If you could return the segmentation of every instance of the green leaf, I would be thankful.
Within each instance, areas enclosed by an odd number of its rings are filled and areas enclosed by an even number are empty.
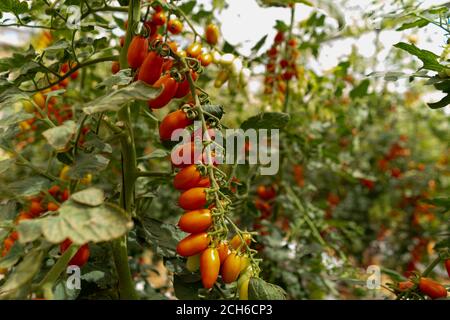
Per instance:
[[[355,87],[350,91],[350,97],[353,99],[366,96],[367,94],[370,83],[370,80],[366,79],[362,81]]]
[[[39,270],[44,257],[44,252],[40,250],[33,250],[28,253],[24,258],[21,263],[17,266],[9,276],[3,285],[0,289],[0,299],[6,298],[20,288],[24,286],[33,279]]]
[[[92,187],[78,192],[71,195],[70,199],[80,204],[82,204],[94,207],[98,206],[102,204],[103,204],[105,195],[104,194],[103,190],[96,188]]]
[[[224,113],[224,109],[222,105],[204,105],[203,108],[204,111],[214,116],[219,119],[221,119]],[[209,116],[210,115],[206,115],[207,119]]]
[[[105,88],[107,91],[112,88],[112,87],[117,85],[121,86],[124,85],[128,85],[133,79],[132,75],[131,74],[131,69],[124,69],[122,70],[121,70],[117,73],[106,79],[97,85],[96,88],[97,89]]]
[[[66,150],[71,140],[75,135],[77,127],[75,121],[69,120],[63,124],[59,126],[48,129],[41,134],[46,138],[46,140],[56,151],[60,152]]]
[[[281,129],[286,126],[290,119],[290,115],[286,113],[276,112],[267,112],[263,113],[253,116],[246,120],[241,124],[241,129],[245,130],[250,129]]]
[[[156,88],[148,85],[142,81],[136,81],[129,85],[120,89],[113,91],[106,95],[98,98],[86,104],[83,110],[86,114],[93,114],[101,112],[110,111],[118,111],[125,104],[132,101],[136,100],[147,101],[154,98],[160,94],[161,88]]]
[[[173,284],[176,297],[180,300],[198,300],[199,298],[198,291],[203,287],[201,281],[197,280],[192,282],[188,276],[180,276],[175,274],[174,277]]]
[[[176,257],[176,247],[178,242],[184,237],[184,233],[177,228],[173,225],[164,223],[144,215],[137,224],[137,234],[140,239],[144,242],[153,247],[156,247],[156,252],[160,255],[164,257]]]
[[[137,159],[140,160],[146,160],[153,159],[164,158],[170,155],[170,152],[166,150],[162,149],[157,149],[148,154],[143,156]]]
[[[438,62],[439,56],[430,51],[426,50],[420,49],[413,44],[409,44],[402,42],[397,43],[393,46],[404,50],[420,59],[423,63],[423,66],[421,68],[438,72],[442,71],[445,67]]]
[[[50,188],[50,180],[44,177],[36,176],[37,177],[32,177],[19,180],[9,184],[7,187],[11,193],[13,193],[19,196],[33,196],[39,194],[43,190]]]
[[[194,0],[193,1],[189,1],[177,7],[181,10],[186,14],[190,14],[196,5],[196,1]]]
[[[96,173],[103,170],[107,167],[109,163],[109,159],[108,159],[102,155],[98,154],[81,154],[76,157],[73,165],[68,172],[68,176],[73,179],[82,179],[88,174]]]
[[[43,235],[48,242],[55,243],[59,243],[69,238],[76,244],[80,245],[89,242],[101,242],[116,239],[123,235],[132,227],[132,223],[127,217],[123,209],[113,204],[107,203],[94,207],[80,204],[70,199],[61,205],[58,216],[49,216],[39,219],[22,221],[17,227],[19,234],[19,242],[26,243],[35,240]]]
[[[15,161],[12,159],[8,159],[0,161],[0,174],[1,174],[7,171]]]
[[[4,0],[0,1],[0,11],[3,12],[8,12],[13,13],[16,15],[27,13],[29,10],[28,5],[26,1],[12,0]]]
[[[18,242],[16,241],[9,251],[8,252],[4,257],[0,258],[0,269],[5,268],[9,268],[13,266],[21,259],[25,252],[24,251],[24,246]]]
[[[7,115],[1,119],[0,120],[0,126],[8,126],[33,118],[33,115],[25,113],[17,112],[18,113],[14,113]]]
[[[432,109],[436,109],[445,107],[450,104],[450,94],[447,94],[446,96],[439,101],[437,102],[431,103],[427,103],[428,106]]]
[[[251,51],[255,53],[258,52],[265,43],[267,39],[268,35],[266,35],[262,37],[251,49]]]
[[[249,282],[248,293],[249,300],[286,300],[286,292],[280,287],[276,285],[268,283],[263,280],[259,278],[251,277]]]
[[[421,18],[420,18],[416,20],[415,21],[402,24],[399,28],[396,29],[396,31],[400,31],[417,27],[420,28],[427,26],[430,22],[428,20]]]

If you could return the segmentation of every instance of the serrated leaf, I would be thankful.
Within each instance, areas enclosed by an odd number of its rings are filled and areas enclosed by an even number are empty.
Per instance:
[[[6,297],[32,280],[39,270],[44,257],[44,252],[40,250],[33,250],[28,253],[24,258],[21,263],[17,266],[9,276],[3,285],[0,289],[0,299],[6,298]]]
[[[248,293],[249,300],[286,300],[286,292],[280,287],[276,285],[268,283],[263,280],[259,278],[251,277],[249,282]]]
[[[125,69],[121,70],[117,73],[106,79],[96,86],[97,89],[105,88],[106,90],[110,89],[114,86],[117,85],[121,86],[124,85],[128,85],[133,79],[132,75],[131,74],[131,69]]]
[[[96,173],[103,170],[107,167],[109,163],[109,159],[108,159],[102,155],[98,154],[81,154],[76,157],[73,165],[68,172],[68,176],[73,179],[82,179],[88,174]]]
[[[127,103],[135,100],[146,101],[154,98],[159,95],[161,89],[153,87],[148,85],[142,81],[136,81],[129,85],[120,89],[113,91],[106,95],[98,98],[88,103],[82,110],[87,114],[91,114],[108,111],[118,111],[123,105]]]
[[[36,176],[37,177],[32,177],[19,180],[9,184],[7,187],[11,192],[21,196],[33,196],[50,187],[50,180],[44,177]]]
[[[59,243],[69,238],[76,244],[80,245],[89,242],[96,242],[109,241],[118,238],[123,235],[132,227],[132,223],[126,216],[125,212],[119,207],[115,205],[107,203],[94,207],[79,204],[70,199],[61,205],[58,216],[48,216],[44,218],[33,220],[27,220],[20,223],[17,228],[19,233],[19,241],[23,243],[32,241],[43,235],[48,242],[55,243]]]
[[[290,115],[286,113],[276,112],[267,112],[263,113],[253,116],[246,120],[241,124],[241,129],[245,130],[250,129],[281,129],[286,126],[290,119]]]
[[[92,187],[78,192],[71,195],[70,199],[80,204],[82,204],[94,207],[101,205],[104,201],[104,197],[105,197],[103,190],[96,188]]]
[[[446,68],[438,62],[439,56],[430,51],[426,50],[420,49],[413,44],[409,44],[402,42],[397,43],[393,46],[403,50],[415,56],[420,59],[423,63],[421,69],[425,69],[439,72]]]
[[[75,121],[69,120],[63,124],[59,126],[48,129],[41,134],[46,138],[46,139],[49,144],[57,151],[62,151],[66,150],[69,143],[74,136],[76,132],[77,127]]]

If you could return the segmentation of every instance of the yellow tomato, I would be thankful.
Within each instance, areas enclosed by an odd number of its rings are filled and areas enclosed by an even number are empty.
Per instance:
[[[199,270],[200,264],[200,255],[202,254],[198,254],[196,255],[190,256],[187,258],[186,267],[190,272],[195,272]]]

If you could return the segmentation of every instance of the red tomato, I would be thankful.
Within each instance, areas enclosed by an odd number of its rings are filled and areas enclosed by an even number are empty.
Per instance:
[[[186,96],[190,91],[190,87],[189,82],[187,79],[184,79],[179,85],[174,97],[177,98],[182,98]],[[194,82],[195,81],[196,81],[198,77],[198,76],[195,72],[191,71],[191,76]]]
[[[274,39],[275,44],[276,43],[280,43],[284,41],[284,33],[280,31],[276,34],[276,35]]]
[[[447,297],[447,290],[442,285],[435,281],[431,279],[427,278],[421,278],[419,282],[419,287],[420,291],[428,296],[433,299],[443,298]]]
[[[165,59],[165,60],[162,66],[162,72],[164,73],[169,72],[173,65],[174,61],[175,60],[169,59]]]
[[[161,76],[164,59],[160,56],[155,51],[151,51],[146,57],[141,66],[139,70],[138,76],[138,80],[144,81],[148,84],[153,85]]]
[[[224,241],[220,242],[217,248],[219,255],[221,265],[226,259],[230,253],[231,252],[229,249],[228,243]]]
[[[159,109],[167,105],[174,96],[176,92],[178,87],[178,83],[168,74],[160,78],[153,86],[157,88],[163,87],[162,92],[157,97],[153,99],[148,101],[149,107],[153,109]]]
[[[38,216],[46,210],[41,206],[41,202],[38,200],[32,200],[31,203],[30,207],[29,212],[33,217],[37,217]]]
[[[171,19],[168,23],[168,31],[173,34],[176,35],[182,32],[183,28],[183,26],[182,22],[178,19]]]
[[[178,110],[168,114],[162,121],[159,127],[159,134],[161,140],[170,140],[173,132],[178,129],[183,129],[192,124],[193,120],[188,118],[186,113],[182,110]]]
[[[360,179],[361,184],[370,190],[372,190],[375,186],[375,182],[371,180],[362,178],[363,179]]]
[[[217,249],[213,248],[208,248],[201,254],[200,261],[200,270],[202,281],[204,288],[208,289],[212,288],[218,277],[220,269],[220,260],[219,255]]]
[[[180,195],[178,202],[180,207],[184,209],[185,210],[195,210],[204,208],[207,203],[206,190],[206,188],[199,187],[195,187],[188,190],[187,190]]]
[[[49,194],[53,196],[54,198],[57,197],[60,191],[60,187],[57,185],[52,186],[50,189],[48,189]]]
[[[86,264],[89,258],[90,254],[89,246],[90,245],[86,244],[82,246],[81,246],[77,252],[72,258],[69,262],[69,265],[76,265],[80,267],[81,267]],[[60,250],[61,254],[65,252],[70,246],[73,242],[69,239],[65,239],[60,245]]]
[[[69,199],[70,194],[69,189],[65,189],[62,194],[61,197],[61,201],[63,202]]]
[[[198,233],[206,231],[210,227],[212,223],[212,218],[211,213],[209,209],[202,209],[198,210],[190,211],[182,215],[178,223],[179,228],[183,231],[189,233]]]
[[[172,150],[171,155],[171,160],[174,167],[182,168],[193,164],[197,164],[201,163],[202,155],[201,150],[201,146],[196,146],[194,142],[178,145]]]
[[[112,74],[115,74],[119,72],[120,70],[120,63],[117,61],[113,61],[112,63],[111,70]]]
[[[402,292],[405,291],[406,291],[410,289],[414,286],[414,283],[408,280],[408,281],[399,282],[398,285],[398,290]]]
[[[20,223],[21,221],[33,219],[33,217],[30,213],[26,212],[20,212],[15,221],[16,224]]]
[[[181,190],[185,190],[193,188],[198,186],[198,184],[202,179],[202,177],[195,164],[194,164],[184,168],[176,174],[173,184],[176,189]]]
[[[160,12],[155,12],[152,17],[152,21],[155,25],[160,26],[164,25],[166,22],[166,17],[163,11],[158,11]]]
[[[221,276],[222,274],[222,280],[226,283],[231,283],[237,280],[241,270],[241,257],[236,254],[236,252],[231,252],[228,256],[223,264],[222,269]]]
[[[196,186],[198,187],[202,187],[209,188],[211,185],[209,178],[210,177],[205,177],[203,178],[198,182]]]
[[[139,35],[138,36],[134,36],[130,44],[128,49],[128,53],[127,57],[129,66],[134,69],[136,69],[140,67],[144,61],[147,55],[148,49],[148,39],[143,37]]]
[[[275,186],[271,186],[260,185],[257,189],[257,193],[260,198],[264,200],[270,200],[276,197],[276,191],[274,187]]]
[[[210,23],[205,29],[205,38],[208,44],[212,45],[216,45],[218,43],[219,35],[219,31],[218,27],[214,24]]]
[[[207,233],[203,232],[204,233],[192,234],[181,240],[178,244],[176,250],[179,255],[186,257],[195,255],[205,250],[208,246],[210,242],[210,239]]]

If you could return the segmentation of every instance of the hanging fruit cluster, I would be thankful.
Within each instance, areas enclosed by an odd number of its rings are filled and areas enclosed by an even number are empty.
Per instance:
[[[233,70],[241,74],[243,67],[235,60],[242,61],[233,55],[228,54],[221,55],[214,46],[219,42],[219,32],[217,26],[210,24],[206,26],[204,37],[200,37],[193,29],[195,36],[202,39],[212,50],[206,50],[202,43],[194,40],[185,50],[179,50],[176,42],[170,40],[169,34],[177,35],[183,32],[183,23],[177,18],[171,18],[172,14],[177,15],[176,7],[169,6],[169,17],[166,17],[165,10],[159,5],[153,7],[152,19],[144,22],[145,30],[142,34],[134,36],[129,46],[127,58],[129,66],[136,71],[136,80],[140,80],[155,87],[163,87],[162,92],[155,98],[147,102],[151,110],[163,108],[173,99],[187,98],[180,103],[180,108],[167,114],[161,122],[159,128],[160,140],[169,146],[173,131],[180,129],[190,129],[195,119],[203,125],[201,129],[190,134],[191,141],[176,145],[172,151],[171,163],[176,172],[173,183],[174,188],[181,192],[178,201],[179,207],[185,211],[178,223],[179,229],[190,234],[178,243],[176,250],[179,255],[187,258],[186,268],[193,272],[200,270],[203,286],[207,289],[211,289],[220,277],[223,283],[233,283],[239,279],[238,288],[242,299],[247,298],[248,282],[251,276],[259,276],[258,260],[253,257],[256,251],[250,248],[252,237],[250,233],[240,230],[229,217],[232,201],[222,190],[230,188],[227,175],[219,169],[216,152],[210,150],[209,146],[214,143],[214,138],[220,127],[220,117],[205,111],[203,106],[210,104],[208,95],[194,83],[205,68],[220,56],[221,66],[235,66]],[[228,242],[229,226],[234,229],[235,236]],[[113,65],[113,72],[117,71],[118,65]]]
[[[255,206],[261,213],[260,217],[256,220],[254,225],[254,229],[260,231],[260,235],[267,235],[268,231],[264,229],[264,228],[261,222],[270,218],[272,214],[273,210],[273,203],[277,194],[275,185],[258,185],[256,192],[258,197],[255,201]]]
[[[267,56],[266,71],[264,81],[264,94],[278,98],[279,102],[284,103],[285,95],[290,80],[298,77],[298,68],[297,59],[299,55],[297,40],[293,37],[286,36],[285,32],[281,31],[278,31],[274,38],[273,44],[266,54]]]

